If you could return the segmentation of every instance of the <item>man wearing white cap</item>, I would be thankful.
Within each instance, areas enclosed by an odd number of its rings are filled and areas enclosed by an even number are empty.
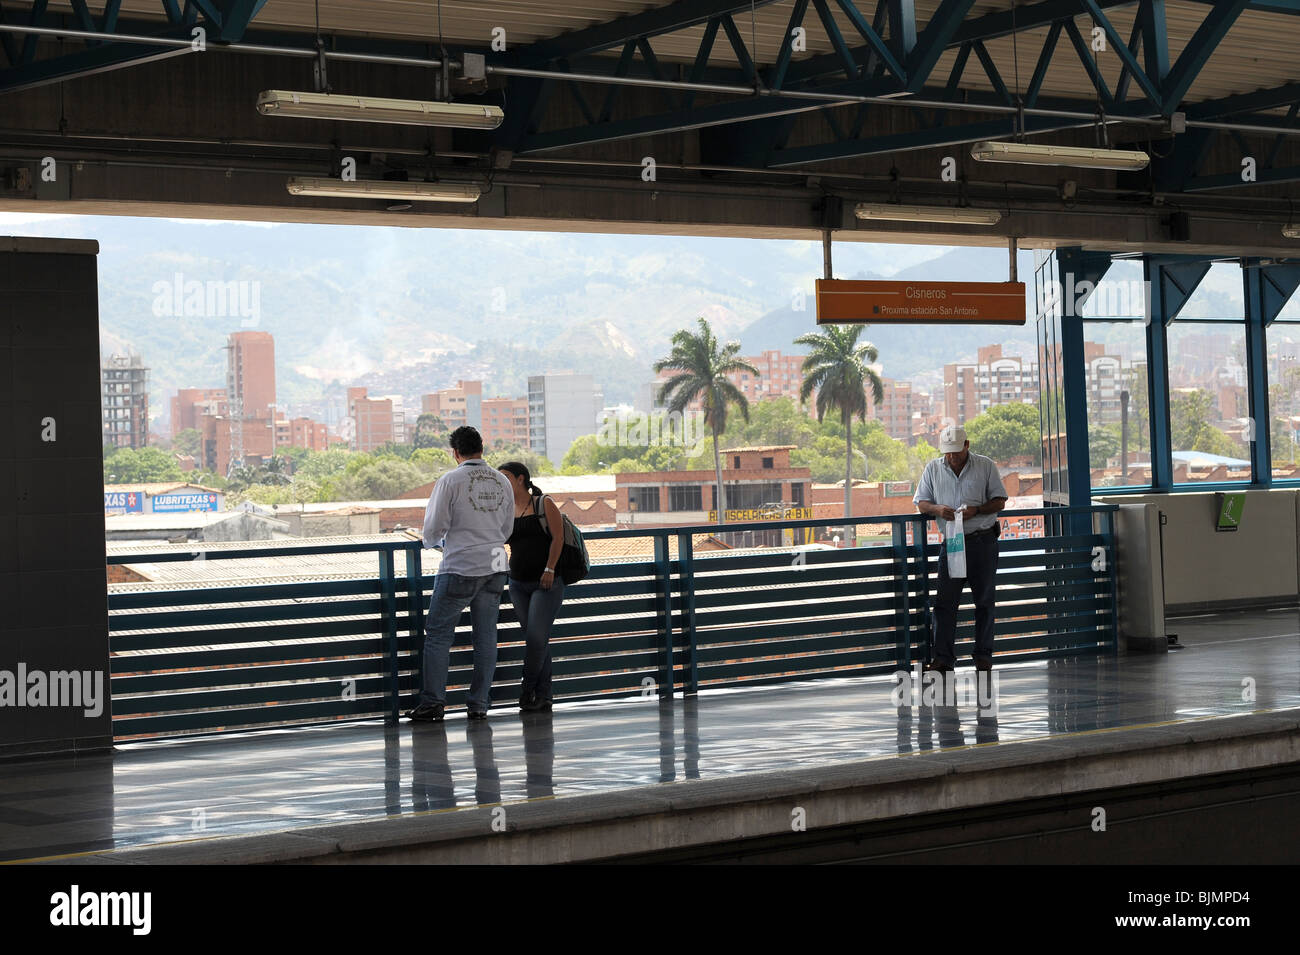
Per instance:
[[[949,577],[946,547],[941,549],[935,611],[936,632],[932,649],[931,670],[950,671],[956,661],[954,646],[957,614],[967,579],[975,605],[976,638],[973,656],[978,670],[992,669],[995,591],[1000,527],[996,514],[1004,508],[1008,496],[992,458],[970,452],[964,428],[949,425],[940,434],[939,449],[943,455],[927,463],[913,499],[919,512],[935,518],[946,541],[950,535],[950,524],[961,510],[964,527],[967,574],[965,579]]]

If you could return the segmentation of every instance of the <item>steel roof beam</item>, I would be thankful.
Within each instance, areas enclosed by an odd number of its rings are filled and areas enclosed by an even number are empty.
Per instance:
[[[1233,0],[1229,2],[1216,3],[1180,55],[1161,87],[1166,116],[1175,110],[1218,45],[1249,4],[1247,0]]]

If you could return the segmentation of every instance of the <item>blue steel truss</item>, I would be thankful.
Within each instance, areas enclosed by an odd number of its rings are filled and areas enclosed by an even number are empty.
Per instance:
[[[624,77],[670,79],[748,87],[755,94],[701,104],[698,92],[663,90],[645,106],[621,109],[628,95],[613,84],[593,94],[591,85],[533,77],[510,78],[505,94],[512,107],[502,127],[477,139],[500,153],[525,155],[694,129],[721,128],[708,142],[720,145],[728,165],[775,169],[1023,134],[1033,135],[1092,125],[1092,121],[1010,115],[951,123],[944,110],[914,108],[912,130],[884,137],[863,135],[870,112],[897,106],[827,104],[767,94],[798,91],[996,106],[1055,109],[1115,119],[1165,117],[1184,111],[1189,120],[1247,120],[1258,129],[1292,130],[1300,120],[1300,82],[1211,101],[1183,102],[1201,70],[1247,10],[1300,15],[1300,2],[1205,2],[1205,19],[1176,58],[1170,55],[1164,0],[1040,0],[993,13],[973,14],[974,0],[943,0],[927,22],[918,24],[913,0],[782,0],[789,10],[785,40],[770,63],[760,63],[747,45],[742,15],[779,0],[677,0],[662,6],[497,53],[479,47],[491,65]],[[182,38],[202,24],[213,43],[241,41],[302,46],[302,37],[250,29],[265,0],[159,0],[167,24],[122,21],[119,0],[72,0],[72,16],[49,11],[48,0],[33,0],[20,10],[13,0],[0,0],[0,22]],[[0,33],[0,93],[188,53],[127,41],[86,40],[80,50],[38,60],[36,36]],[[1156,178],[1163,190],[1223,188],[1247,184],[1235,173],[1204,175],[1198,170],[1211,139],[1194,130],[1175,139],[1174,156],[1160,162]],[[1037,52],[1026,50],[1035,69],[1022,89],[1006,82],[988,51],[989,41],[1039,31],[1044,37]],[[1043,97],[1042,90],[1049,69],[1060,56],[1078,61],[1093,87],[1087,98]],[[703,27],[693,62],[669,68],[657,58],[653,42],[661,36]],[[427,44],[397,39],[331,37],[330,46],[355,51],[427,57]],[[1300,181],[1300,168],[1277,163],[1283,154],[1281,137],[1261,152],[1257,183]],[[786,148],[794,116],[817,110],[825,117],[823,141]],[[546,129],[547,106],[560,85],[577,106],[580,124]],[[1101,30],[1120,59],[1118,75],[1106,76],[1087,40],[1093,26]],[[796,28],[824,37],[830,52],[800,57],[793,48]],[[1120,36],[1107,11],[1137,7],[1132,31]],[[978,92],[962,85],[968,69],[980,70],[993,89]],[[955,56],[948,76],[935,75],[938,62],[948,52]],[[734,56],[735,66],[710,65],[724,47]],[[1291,108],[1285,118],[1268,112]]]
[[[211,42],[237,42],[243,39],[250,24],[267,0],[182,0],[159,0],[168,25],[160,30],[157,25],[127,24],[120,19],[121,0],[102,0],[98,15],[91,8],[91,0],[71,0],[72,18],[49,10],[47,0],[35,0],[21,12],[0,0],[0,23],[37,27],[57,27],[97,33],[146,35],[190,40],[192,27],[202,24]],[[0,92],[9,92],[190,53],[190,48],[176,48],[87,37],[83,50],[37,59],[38,37],[34,33],[21,36],[5,32],[0,33],[0,49],[7,68],[0,70]]]

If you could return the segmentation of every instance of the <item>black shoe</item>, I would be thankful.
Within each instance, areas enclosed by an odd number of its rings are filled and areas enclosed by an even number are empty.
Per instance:
[[[993,667],[993,663],[991,658],[981,658],[975,658],[976,670],[982,672],[992,671]]]
[[[550,698],[539,698],[535,692],[529,692],[521,695],[519,706],[521,712],[531,712],[550,711],[552,706],[552,702]]]
[[[924,666],[923,670],[942,673],[953,672],[953,665],[948,663],[938,662],[930,662]]]
[[[429,722],[441,722],[444,718],[444,704],[432,703],[422,703],[406,713],[405,717],[414,721]]]
[[[486,711],[479,711],[471,709],[467,711],[467,718],[470,720],[486,720],[488,715]]]

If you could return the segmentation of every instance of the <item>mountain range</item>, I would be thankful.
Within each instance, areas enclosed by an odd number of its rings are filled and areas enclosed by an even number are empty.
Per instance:
[[[226,335],[245,327],[269,331],[276,338],[277,400],[289,413],[327,418],[341,411],[347,386],[366,385],[372,395],[400,395],[409,409],[418,408],[419,396],[465,379],[483,379],[485,395],[526,395],[528,375],[569,370],[593,373],[609,404],[633,401],[654,360],[668,354],[673,333],[705,316],[721,340],[740,340],[743,355],[774,349],[798,354],[792,339],[816,328],[812,286],[823,266],[817,242],[597,234],[502,232],[73,216],[20,217],[0,213],[0,227],[12,234],[99,239],[101,351],[105,354],[135,352],[150,366],[152,417],[166,419],[169,396],[179,388],[224,385]],[[984,326],[872,326],[865,336],[877,346],[884,375],[932,380],[945,362],[974,358],[978,346],[1002,341],[1008,354],[1034,354],[1033,301],[1026,327],[1009,329]],[[1008,274],[1003,250],[837,242],[833,248],[837,277],[954,280],[1001,280]],[[256,315],[169,308],[192,284],[239,282]],[[1231,309],[1232,287],[1209,280],[1198,309]],[[1021,252],[1019,269],[1032,294],[1032,254]]]

